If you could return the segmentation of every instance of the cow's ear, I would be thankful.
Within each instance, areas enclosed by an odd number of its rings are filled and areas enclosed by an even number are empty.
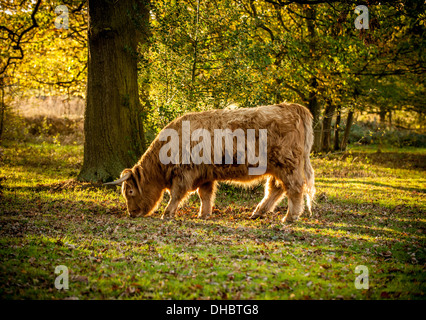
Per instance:
[[[142,178],[143,180],[143,172],[141,167],[139,166],[135,166],[132,170],[133,174],[134,172],[136,184],[138,188],[139,194],[142,194],[141,183]]]
[[[117,185],[121,184],[125,181],[130,178],[131,174],[131,172],[127,172],[123,174],[122,175],[119,179],[118,179],[112,182],[109,182],[103,184],[105,185]]]
[[[138,166],[137,169],[138,174],[140,178],[140,181],[144,181],[146,177],[146,170],[145,170],[140,166]]]

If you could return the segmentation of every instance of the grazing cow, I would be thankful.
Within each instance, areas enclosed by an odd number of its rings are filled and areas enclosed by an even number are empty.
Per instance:
[[[211,215],[217,182],[232,182],[244,185],[266,180],[265,196],[252,213],[251,218],[256,218],[272,211],[285,194],[288,198],[288,212],[281,222],[293,222],[304,212],[304,193],[306,196],[309,213],[311,213],[311,206],[315,191],[314,182],[314,172],[310,162],[310,152],[313,142],[312,116],[307,108],[297,104],[281,103],[283,104],[228,110],[213,110],[186,114],[169,123],[159,134],[135,166],[122,172],[120,179],[106,184],[122,184],[122,193],[126,200],[130,217],[145,216],[156,210],[166,189],[170,194],[170,200],[161,218],[173,218],[180,202],[196,190],[201,200],[199,218],[207,218]]]

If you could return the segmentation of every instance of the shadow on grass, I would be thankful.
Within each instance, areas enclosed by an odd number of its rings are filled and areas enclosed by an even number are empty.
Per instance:
[[[102,214],[107,214],[121,216],[125,214],[125,203],[117,196],[117,201],[105,199],[96,199],[87,192],[87,197],[81,195],[75,195],[74,200],[70,194],[74,191],[87,190],[85,191],[101,190],[105,191],[106,196],[108,187],[85,183],[77,183],[73,180],[68,181],[51,184],[46,184],[34,186],[7,186],[3,188],[3,194],[0,203],[0,212],[5,216],[9,214],[17,216],[23,215],[24,217],[29,216],[57,215],[58,219],[66,215],[76,215],[89,214],[93,215]]]
[[[333,199],[332,203],[325,200],[318,203],[314,208],[314,217],[308,218],[304,215],[297,223],[283,226],[280,221],[286,210],[286,206],[278,206],[279,212],[268,215],[263,219],[249,220],[253,207],[235,204],[214,210],[213,217],[207,221],[197,220],[198,204],[188,207],[184,206],[178,210],[177,219],[170,222],[162,221],[158,211],[149,217],[132,219],[127,217],[125,211],[125,204],[121,196],[117,194],[117,201],[85,199],[74,200],[57,198],[52,200],[45,194],[60,192],[67,193],[82,189],[90,191],[96,189],[107,189],[99,184],[81,183],[71,180],[67,181],[30,187],[6,187],[0,206],[2,217],[2,234],[21,235],[32,233],[53,233],[73,234],[77,224],[88,224],[80,232],[89,236],[113,239],[109,233],[105,234],[106,225],[113,229],[115,225],[128,225],[142,228],[139,235],[124,232],[120,239],[124,240],[129,238],[139,241],[154,234],[160,233],[160,241],[182,243],[182,235],[170,232],[162,237],[160,230],[165,226],[178,227],[210,235],[209,242],[222,247],[224,239],[231,237],[229,244],[244,241],[253,241],[260,244],[272,245],[278,241],[308,247],[314,242],[327,246],[331,241],[335,247],[330,250],[347,254],[358,252],[352,245],[360,247],[370,246],[384,240],[389,244],[408,245],[415,241],[424,243],[425,223],[414,219],[408,222],[395,217],[408,216],[407,212],[400,212],[398,206],[391,206],[388,214],[383,214],[380,205],[367,204],[360,210],[358,200],[345,200]],[[28,223],[28,218],[36,217],[41,228],[23,229],[18,226]],[[49,224],[41,223],[42,217],[49,217]],[[6,216],[11,216],[17,225],[13,226]],[[422,218],[420,214],[409,217]],[[349,213],[350,209],[355,209],[356,213]],[[189,235],[184,241],[192,239]],[[24,193],[29,192],[31,197]]]
[[[344,162],[346,158],[351,157],[355,160],[361,162],[366,158],[370,160],[374,165],[388,168],[401,169],[415,169],[426,170],[426,154],[422,154],[406,152],[367,152],[351,151],[351,153],[347,152],[339,155],[331,155],[327,157],[330,159],[338,159]]]
[[[426,189],[418,188],[407,187],[399,186],[395,186],[378,182],[369,181],[361,180],[362,179],[357,180],[354,178],[344,179],[344,183],[351,184],[363,184],[381,187],[397,189],[397,190],[401,190],[413,192],[414,191],[422,193],[426,193]],[[331,184],[340,183],[343,181],[336,179],[336,181],[325,179],[317,179],[317,181],[326,184]]]
[[[83,190],[90,191],[100,190],[103,191],[112,190],[116,190],[116,186],[105,186],[100,182],[90,183],[92,182],[81,182],[74,179],[69,179],[60,181],[50,184],[38,184],[35,186],[18,186],[4,187],[4,188],[15,192],[18,191],[28,191],[37,194],[41,192],[57,193],[62,192],[70,192]]]
[[[75,172],[80,169],[83,154],[81,146],[58,146],[51,144],[27,144],[14,141],[10,141],[4,144],[4,154],[2,166],[10,167],[22,167],[27,170],[38,174],[47,178],[53,178],[57,177],[62,178],[67,178],[67,174],[71,172]]]

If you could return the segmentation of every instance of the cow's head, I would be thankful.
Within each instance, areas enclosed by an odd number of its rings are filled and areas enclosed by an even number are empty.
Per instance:
[[[122,189],[122,194],[126,200],[127,210],[130,217],[134,217],[145,216],[155,210],[161,197],[162,191],[156,184],[151,181],[147,181],[143,170],[140,166],[136,166],[131,169],[125,169],[121,174],[119,179],[105,184],[110,185],[121,185]]]

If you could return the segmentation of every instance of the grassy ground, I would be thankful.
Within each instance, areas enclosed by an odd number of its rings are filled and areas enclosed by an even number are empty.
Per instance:
[[[261,186],[248,191],[228,186],[220,186],[212,220],[204,221],[196,219],[200,201],[194,196],[179,210],[177,220],[162,222],[159,212],[148,218],[131,219],[125,216],[125,204],[117,189],[75,182],[82,161],[82,145],[62,146],[46,143],[36,144],[5,141],[3,147],[3,161],[0,172],[2,186],[0,200],[0,299],[275,299],[425,299],[425,233],[426,149],[385,150],[377,153],[374,147],[353,149],[348,152],[313,160],[318,194],[313,217],[304,217],[293,225],[283,225],[279,222],[286,210],[286,199],[281,203],[275,214],[261,220],[252,221],[247,219],[254,207],[264,194]],[[55,289],[55,267],[65,265],[69,271],[69,290]],[[360,265],[368,267],[369,289],[357,289],[355,268]]]

